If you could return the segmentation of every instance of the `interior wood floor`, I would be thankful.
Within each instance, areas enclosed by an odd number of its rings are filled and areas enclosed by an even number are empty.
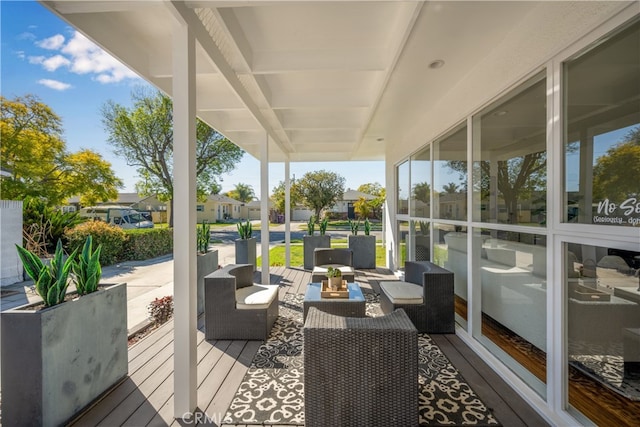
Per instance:
[[[257,341],[231,340],[205,341],[201,322],[197,334],[197,414],[192,422],[174,419],[174,385],[173,378],[174,336],[173,321],[169,321],[151,334],[129,348],[129,374],[126,379],[72,422],[73,426],[191,426],[195,425],[222,426],[221,422],[232,399],[261,343]],[[495,417],[506,427],[548,425],[543,418],[512,389],[459,338],[452,335],[431,335],[434,340],[486,405],[493,410]],[[280,299],[288,293],[303,293],[311,277],[311,273],[300,268],[275,267],[270,270],[271,283],[280,284]],[[385,269],[357,270],[356,281],[360,283],[365,293],[379,293],[378,281],[396,279],[390,271]],[[255,273],[258,281],[260,276],[259,271]]]
[[[633,401],[617,393],[596,380],[586,375],[581,370],[569,366],[569,403],[575,408],[599,426],[609,426],[613,427],[624,426],[640,426],[640,401]],[[546,383],[546,353],[526,341],[488,316],[483,315],[482,334],[493,342],[544,383]],[[466,316],[466,302],[456,296],[456,309],[458,314]],[[463,306],[464,310],[457,311]]]

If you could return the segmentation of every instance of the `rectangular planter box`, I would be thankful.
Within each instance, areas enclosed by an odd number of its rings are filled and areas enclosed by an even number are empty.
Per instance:
[[[376,269],[376,237],[373,235],[348,235],[348,247],[353,250],[353,267],[357,269],[359,268],[368,269]]]
[[[204,313],[204,277],[218,269],[219,261],[217,249],[203,254],[198,252],[197,259],[197,311],[198,315]]]
[[[326,235],[304,235],[303,238],[303,252],[304,270],[312,270],[314,266],[314,250],[317,248],[330,248],[330,236]]]
[[[52,307],[40,310],[17,308],[1,312],[2,408],[2,424],[9,426],[36,425],[43,426],[56,426],[64,424],[106,391],[121,381],[128,373],[127,326],[127,291],[125,283],[108,286],[98,291]]]
[[[248,239],[239,239],[235,240],[235,259],[236,264],[252,264],[254,267],[254,272],[256,269],[256,239],[252,237]]]

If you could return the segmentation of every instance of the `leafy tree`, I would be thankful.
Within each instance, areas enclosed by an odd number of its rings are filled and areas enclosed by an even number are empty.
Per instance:
[[[249,184],[239,183],[235,185],[234,190],[227,192],[227,196],[231,198],[242,202],[247,203],[253,200],[255,196],[254,190]]]
[[[271,201],[274,203],[274,209],[279,213],[283,214],[285,210],[285,181],[280,181],[278,185],[272,189]],[[290,209],[292,209],[298,204],[302,203],[302,198],[299,192],[299,188],[295,179],[290,180]]]
[[[157,91],[151,92],[140,88],[132,94],[134,106],[130,109],[110,101],[105,104],[102,109],[103,123],[109,134],[109,141],[115,149],[116,154],[126,159],[128,165],[136,167],[141,180],[136,184],[136,189],[143,195],[155,194],[161,201],[169,201],[172,207],[173,191],[173,124],[172,120],[173,108],[171,99]],[[197,118],[196,131],[196,170],[198,199],[203,199],[208,195],[220,192],[218,180],[221,174],[231,171],[243,156],[244,151],[203,122]],[[169,222],[173,225],[173,208]]]
[[[517,208],[519,200],[529,198],[533,191],[543,191],[546,187],[546,151],[541,151],[507,159],[496,161],[497,179],[497,189],[499,194],[505,202],[508,218],[508,223],[518,224]],[[486,203],[490,197],[491,163],[485,159],[474,163],[474,190],[480,193],[481,200]],[[446,163],[450,168],[460,173],[461,177],[467,176],[467,163],[463,161],[450,161]]]
[[[428,203],[430,199],[430,185],[424,181],[420,183],[416,183],[413,187],[413,194],[415,199],[420,201],[424,203]]]
[[[603,199],[607,198],[618,203],[630,197],[640,197],[640,185],[639,181],[640,173],[640,125],[630,131],[624,138],[622,142],[608,149],[606,155],[599,157],[596,162],[593,171],[594,176],[593,181],[593,194],[595,199]]]
[[[0,160],[4,168],[10,172],[11,176],[2,179],[2,198],[22,200],[28,197],[40,198],[49,206],[61,205],[68,197],[79,196],[82,204],[91,204],[117,197],[117,189],[122,187],[122,181],[116,177],[109,162],[105,161],[99,154],[91,150],[83,149],[75,153],[68,153],[62,135],[62,122],[49,106],[41,102],[33,94],[11,100],[0,97],[1,105],[0,138],[2,142]]]
[[[323,209],[333,206],[343,195],[344,192],[345,178],[333,172],[321,170],[320,171],[308,172],[301,178],[298,184],[299,191],[303,204],[310,209],[314,210],[316,218],[320,218],[320,214]]]
[[[382,217],[382,208],[384,204],[386,197],[386,189],[376,182],[377,183],[369,183],[360,185],[356,190],[358,191],[375,196],[377,197],[372,200],[368,200],[368,204],[371,210],[371,212],[374,218],[381,219]]]
[[[369,200],[364,197],[360,197],[354,204],[354,210],[358,213],[359,217],[364,219],[370,217],[373,209]]]

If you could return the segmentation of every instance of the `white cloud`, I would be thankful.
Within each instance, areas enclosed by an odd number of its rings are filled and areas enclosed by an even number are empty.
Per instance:
[[[24,51],[16,51],[15,53],[18,58],[22,60],[26,59],[26,56]]]
[[[28,59],[29,63],[34,64],[41,64],[45,61],[46,57],[42,56],[29,56]]]
[[[71,62],[63,56],[59,55],[54,56],[46,59],[42,62],[43,67],[48,71],[52,72],[56,70],[62,66],[69,66]]]
[[[62,91],[69,89],[72,85],[55,80],[49,79],[40,79],[42,80],[38,80],[38,83],[45,86],[55,90]]]
[[[17,37],[18,40],[34,40],[36,39],[36,35],[30,32],[24,32],[20,34]]]
[[[65,39],[64,35],[59,34],[55,35],[35,43],[37,46],[49,50],[58,50],[64,45]]]
[[[83,35],[76,31],[71,38],[67,40],[60,34],[53,36],[36,43],[39,47],[51,50],[58,50],[59,54],[50,57],[40,56],[29,56],[29,63],[42,65],[45,70],[53,72],[62,67],[68,68],[70,72],[81,75],[90,74],[94,80],[103,84],[116,83],[128,79],[139,79],[137,75],[122,64]]]

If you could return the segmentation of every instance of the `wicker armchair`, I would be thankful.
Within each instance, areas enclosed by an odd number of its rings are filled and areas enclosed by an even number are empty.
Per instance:
[[[231,264],[217,270],[205,277],[205,336],[207,340],[216,339],[262,340],[268,339],[270,331],[278,316],[278,285],[261,285],[253,283],[254,267],[250,264]]]
[[[380,282],[380,305],[383,312],[387,314],[399,308],[403,308],[420,333],[455,333],[454,278],[453,273],[428,261],[405,261],[405,281]]]
[[[402,309],[378,318],[352,318],[332,315],[310,307],[304,327],[304,369],[305,425],[309,427],[344,426],[382,427],[395,426],[418,426],[418,376],[417,331]]]
[[[355,276],[355,271],[353,267],[353,253],[352,249],[346,248],[316,248],[314,251],[314,266],[312,272],[312,283],[318,283],[327,277],[326,275],[328,267],[331,266],[340,270],[342,274],[342,278],[348,282],[354,282]]]

